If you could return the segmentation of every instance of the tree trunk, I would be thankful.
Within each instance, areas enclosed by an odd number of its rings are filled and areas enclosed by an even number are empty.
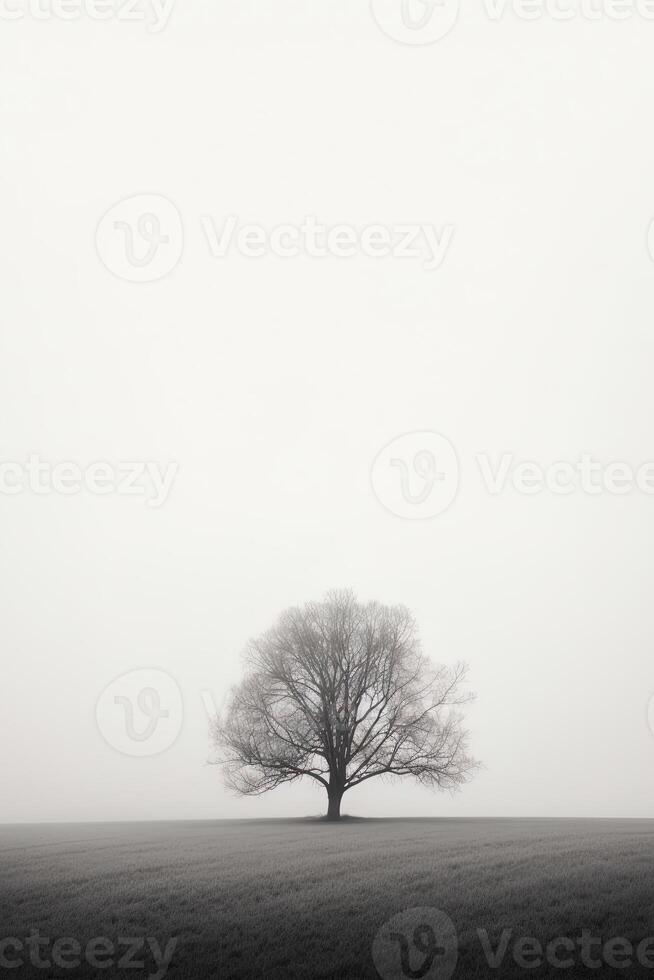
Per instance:
[[[336,821],[340,819],[340,808],[343,792],[341,789],[330,787],[328,791],[328,806],[327,819]]]

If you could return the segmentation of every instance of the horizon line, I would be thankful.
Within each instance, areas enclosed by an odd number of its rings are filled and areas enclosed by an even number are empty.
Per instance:
[[[517,815],[486,816],[482,815],[472,816],[361,816],[354,814],[343,814],[339,821],[327,821],[325,814],[310,814],[298,816],[234,817],[195,817],[114,819],[98,818],[83,820],[48,820],[0,821],[0,827],[77,826],[101,825],[164,824],[186,824],[191,823],[206,824],[279,823],[289,822],[302,823],[324,822],[333,825],[346,822],[402,822],[435,821],[446,822],[490,821],[654,821],[654,815],[633,816],[577,815],[554,816],[542,815],[523,816]]]

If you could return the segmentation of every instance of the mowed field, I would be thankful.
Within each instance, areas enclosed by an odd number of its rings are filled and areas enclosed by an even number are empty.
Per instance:
[[[117,963],[127,948],[120,937],[154,937],[163,951],[170,938],[178,939],[166,976],[195,979],[240,977],[286,980],[296,977],[377,977],[371,953],[374,937],[388,919],[407,908],[428,907],[443,910],[454,923],[458,939],[458,961],[453,977],[582,976],[653,976],[654,970],[636,963],[626,969],[584,967],[577,955],[574,968],[555,968],[546,964],[525,971],[512,957],[513,942],[522,936],[537,937],[544,945],[559,935],[577,939],[585,928],[605,940],[623,936],[635,944],[654,933],[654,821],[438,820],[348,820],[334,826],[318,820],[0,826],[0,937],[26,938],[33,929],[49,940],[40,953],[46,961],[53,941],[71,936],[83,946],[97,936],[117,944],[111,966],[32,967],[26,953],[23,967],[0,970],[0,977],[153,977],[158,970],[149,949],[142,968]],[[496,969],[488,964],[478,930],[485,930],[494,950],[506,929],[511,933],[504,959]],[[440,976],[437,957],[429,976]],[[422,958],[410,961],[418,975]]]

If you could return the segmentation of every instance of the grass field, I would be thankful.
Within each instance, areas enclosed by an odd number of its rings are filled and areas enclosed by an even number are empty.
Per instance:
[[[623,936],[635,944],[654,934],[654,821],[446,820],[353,820],[334,825],[318,821],[286,821],[0,826],[0,937],[24,940],[33,929],[48,940],[40,955],[46,961],[56,938],[73,937],[83,946],[80,967],[31,967],[28,952],[4,949],[8,960],[23,956],[24,966],[0,971],[0,977],[144,977],[158,973],[154,956],[147,945],[143,969],[117,964],[128,948],[118,937],[154,937],[164,951],[169,938],[178,937],[166,976],[173,978],[210,978],[377,977],[370,950],[377,932],[390,917],[412,907],[433,907],[445,911],[456,927],[459,951],[454,977],[513,977],[654,976],[654,942],[649,953],[652,964],[618,968],[605,962],[595,970],[583,964],[577,951],[574,966],[523,968],[513,959],[514,940],[527,935],[546,943],[561,935],[576,941],[585,929],[604,941]],[[491,948],[496,949],[505,928],[512,932],[502,964],[494,969],[488,964],[478,930],[486,930]],[[105,944],[92,965],[84,952],[88,940],[102,936],[115,943],[115,956]],[[437,956],[429,977],[445,977]],[[416,953],[414,974],[424,960]]]

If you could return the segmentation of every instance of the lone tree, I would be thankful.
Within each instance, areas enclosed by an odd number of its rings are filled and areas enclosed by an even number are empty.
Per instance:
[[[343,793],[376,776],[409,777],[441,789],[453,789],[466,781],[477,765],[466,753],[467,736],[456,708],[472,697],[459,691],[466,672],[465,665],[434,667],[421,651],[414,619],[406,607],[359,603],[350,591],[328,593],[324,600],[285,610],[274,627],[248,645],[245,656],[246,676],[232,691],[225,713],[212,724],[212,740],[229,787],[244,795],[258,795],[305,776],[324,786],[328,796],[328,820],[338,820]]]

